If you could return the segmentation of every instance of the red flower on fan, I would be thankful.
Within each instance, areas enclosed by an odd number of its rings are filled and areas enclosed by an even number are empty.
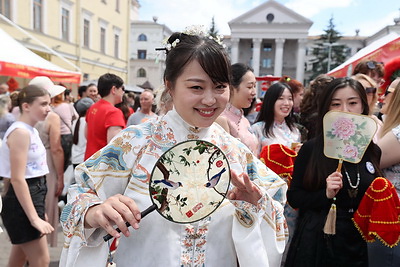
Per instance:
[[[222,160],[218,160],[216,163],[217,168],[218,167],[221,167],[223,164]]]

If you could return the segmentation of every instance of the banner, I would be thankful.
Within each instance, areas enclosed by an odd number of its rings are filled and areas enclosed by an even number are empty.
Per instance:
[[[4,76],[20,77],[22,78],[31,79],[37,76],[46,76],[50,78],[53,82],[70,83],[74,83],[79,84],[81,79],[81,75],[77,73],[60,72],[60,71],[51,70],[35,67],[24,65],[0,61],[0,74]]]

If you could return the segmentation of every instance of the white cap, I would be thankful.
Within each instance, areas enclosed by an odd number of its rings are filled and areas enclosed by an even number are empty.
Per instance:
[[[55,85],[48,77],[44,76],[35,76],[29,83],[29,85],[35,85],[42,88],[47,90],[52,98],[62,93],[66,90],[66,88],[60,85]]]

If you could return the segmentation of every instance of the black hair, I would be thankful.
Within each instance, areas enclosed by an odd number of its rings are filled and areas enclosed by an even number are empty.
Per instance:
[[[230,67],[230,60],[224,48],[214,40],[209,38],[196,35],[187,35],[189,34],[175,32],[169,37],[168,42],[171,46],[171,50],[167,50],[166,67],[164,74],[164,82],[169,81],[174,86],[177,79],[182,73],[186,65],[195,60],[197,60],[203,69],[215,84],[220,83],[230,83],[230,78],[231,74]]]
[[[355,90],[360,97],[363,109],[361,114],[365,115],[369,115],[369,108],[366,93],[361,83],[351,78],[346,77],[335,79],[327,84],[325,90],[323,90],[319,96],[318,107],[317,129],[316,130],[315,145],[311,153],[310,158],[303,180],[303,184],[304,188],[310,191],[316,191],[326,187],[326,177],[334,171],[336,170],[338,164],[338,160],[327,158],[323,152],[324,143],[323,132],[323,117],[330,109],[333,96],[337,90],[350,86],[354,90]],[[371,142],[365,153],[370,156],[370,160],[379,175],[383,175],[382,174],[379,168],[380,150],[378,146],[372,142]],[[322,169],[321,166],[325,166]]]
[[[273,128],[275,117],[274,107],[276,102],[283,93],[285,89],[289,90],[293,99],[293,92],[290,86],[285,83],[277,82],[270,86],[266,92],[264,96],[263,103],[257,118],[256,123],[261,121],[265,123],[264,128],[264,133],[265,137],[274,137]],[[293,107],[289,115],[285,117],[285,121],[291,131],[295,128],[294,120],[293,115]]]
[[[257,98],[255,96],[252,101],[250,107],[246,108],[242,108],[243,112],[243,114],[246,118],[247,114],[248,116],[250,112],[256,105]]]
[[[83,85],[81,86],[79,86],[78,91],[78,95],[81,97],[83,97],[83,93],[86,92],[87,88],[87,86]]]
[[[243,76],[249,71],[254,72],[252,68],[249,66],[245,64],[241,63],[236,63],[231,66],[232,77],[231,80],[231,84],[234,88],[238,88],[240,84],[242,81]]]
[[[367,97],[364,87],[361,83],[353,79],[348,77],[343,77],[345,78],[340,78],[332,80],[328,85],[327,83],[326,90],[322,91],[319,97],[317,109],[318,109],[318,116],[316,134],[321,134],[323,130],[323,118],[326,113],[330,110],[331,103],[333,96],[337,90],[350,86],[349,87],[356,91],[360,98],[362,104],[363,110],[361,114],[365,115],[369,115],[369,109]]]
[[[97,84],[98,90],[98,92],[102,98],[110,94],[110,92],[113,86],[119,88],[123,86],[123,80],[118,76],[114,74],[110,73],[106,73],[101,76],[100,77],[98,80],[98,86]]]

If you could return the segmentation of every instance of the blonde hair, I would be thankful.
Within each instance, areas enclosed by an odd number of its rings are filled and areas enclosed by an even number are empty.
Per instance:
[[[398,83],[394,91],[391,99],[389,103],[385,104],[389,106],[388,107],[386,114],[385,120],[381,129],[380,133],[380,137],[382,137],[394,128],[398,126],[400,123],[400,107],[399,109],[400,101],[400,83]]]
[[[369,115],[373,114],[375,109],[376,109],[376,105],[378,98],[378,92],[377,83],[369,76],[365,74],[359,73],[350,77],[360,82],[364,80],[364,81],[368,82],[371,86],[372,87],[376,88],[377,90],[375,93],[371,103],[369,105],[370,114]]]

